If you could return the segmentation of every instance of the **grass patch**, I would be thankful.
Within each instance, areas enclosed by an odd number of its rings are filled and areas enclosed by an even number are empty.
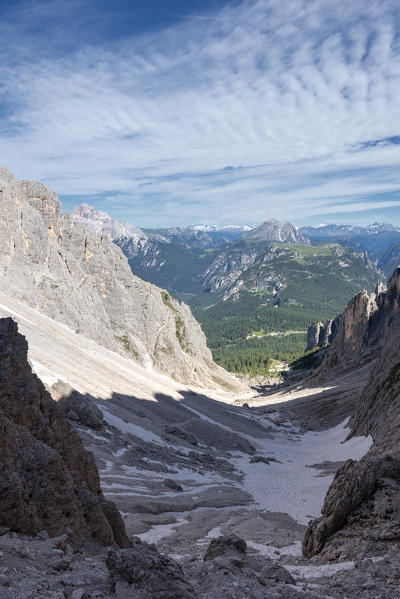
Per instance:
[[[123,335],[121,336],[115,336],[115,339],[120,343],[121,343],[126,353],[127,353],[131,356],[137,359],[139,358],[139,354],[132,345],[127,335]]]

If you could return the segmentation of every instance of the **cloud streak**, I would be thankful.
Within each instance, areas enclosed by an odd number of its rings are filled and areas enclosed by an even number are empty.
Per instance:
[[[399,135],[400,109],[399,9],[395,2],[371,0],[366,11],[364,1],[272,0],[258,0],[229,5],[216,12],[196,15],[166,30],[99,43],[77,43],[73,50],[64,30],[56,26],[47,51],[36,51],[46,34],[27,35],[27,19],[54,13],[54,3],[36,3],[29,15],[14,10],[0,26],[10,50],[0,60],[1,157],[21,177],[42,178],[64,196],[93,196],[98,203],[108,196],[118,197],[118,203],[107,202],[116,215],[129,215],[140,225],[186,224],[200,220],[255,222],[274,216],[300,222],[318,220],[320,215],[339,215],[355,221],[359,212],[398,206],[399,171],[400,146],[387,141]],[[77,18],[78,4],[70,3],[66,20],[74,23]],[[12,39],[23,39],[24,53],[15,48]]]

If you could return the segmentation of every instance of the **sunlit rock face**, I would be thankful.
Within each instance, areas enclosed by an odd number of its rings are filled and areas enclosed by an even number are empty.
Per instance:
[[[176,301],[163,291],[133,275],[125,257],[108,235],[93,234],[68,215],[63,215],[61,203],[54,192],[40,183],[32,181],[16,181],[8,169],[2,168],[0,172],[0,283],[5,293],[101,344],[149,368],[153,368],[182,382],[215,388],[239,389],[240,385],[234,378],[214,363],[203,333],[187,306]]]

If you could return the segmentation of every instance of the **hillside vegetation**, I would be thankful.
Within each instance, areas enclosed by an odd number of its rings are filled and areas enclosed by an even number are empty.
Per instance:
[[[343,234],[342,227],[310,230],[313,235],[326,235],[326,242],[316,241],[313,246],[306,234],[290,223],[281,223],[274,219],[268,220],[253,229],[234,227],[217,231],[206,227],[160,229],[143,231],[111,218],[106,214],[85,205],[74,211],[74,218],[91,230],[110,235],[126,256],[133,273],[145,280],[161,287],[176,298],[188,304],[201,324],[215,360],[229,370],[240,372],[263,374],[268,370],[271,360],[292,361],[303,355],[306,345],[306,330],[312,322],[331,319],[343,310],[350,298],[364,288],[372,291],[381,275],[366,253],[358,251],[352,247],[343,247],[343,240],[335,244],[333,235]],[[183,329],[178,319],[176,323],[177,338],[181,345]],[[376,226],[368,234],[376,236]],[[344,234],[349,235],[349,229],[345,227]],[[229,240],[226,233],[232,234]]]
[[[333,244],[319,247],[283,244],[276,244],[273,249],[244,272],[239,278],[242,283],[234,294],[223,302],[223,292],[203,294],[191,299],[190,304],[195,316],[202,326],[215,360],[229,370],[258,373],[265,372],[269,357],[291,362],[304,354],[307,328],[315,320],[325,321],[342,312],[350,297],[364,288],[370,291],[375,287],[378,276],[377,271],[365,262],[361,255]],[[234,287],[239,286],[235,280]]]

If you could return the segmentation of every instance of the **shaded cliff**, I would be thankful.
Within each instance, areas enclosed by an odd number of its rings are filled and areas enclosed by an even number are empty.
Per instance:
[[[324,323],[320,322],[313,323],[307,330],[307,339],[306,352],[316,348],[323,349],[331,345],[338,329],[341,318],[340,314],[336,319],[331,319]]]
[[[314,341],[318,341],[317,346],[322,347],[328,347],[322,363],[318,373],[329,372],[333,369],[349,370],[362,363],[376,358],[379,349],[385,322],[391,309],[386,286],[379,284],[376,288],[375,293],[369,294],[364,289],[351,299],[343,314],[323,325],[319,323],[312,324],[308,331],[308,350]],[[389,280],[388,287],[393,286],[393,281]]]
[[[90,540],[106,545],[115,544],[127,547],[128,541],[122,519],[114,504],[105,500],[101,490],[99,477],[93,456],[85,450],[79,437],[73,430],[56,402],[52,400],[41,381],[33,374],[27,359],[27,341],[18,332],[16,323],[10,318],[0,319],[0,525],[25,534],[34,534],[45,529],[52,537],[66,532],[75,544]]]
[[[337,473],[328,491],[324,504],[321,517],[311,522],[304,537],[303,552],[309,556],[320,552],[328,541],[337,545],[348,543],[354,553],[357,549],[357,543],[352,545],[349,539],[357,539],[358,545],[362,546],[369,542],[371,547],[387,542],[400,543],[400,269],[398,267],[388,282],[387,290],[379,289],[377,294],[369,297],[363,292],[351,301],[343,316],[338,333],[321,367],[325,373],[350,360],[352,364],[364,364],[371,361],[371,372],[359,398],[355,398],[355,408],[350,420],[350,436],[371,435],[374,443],[370,451],[359,461],[348,460]]]

